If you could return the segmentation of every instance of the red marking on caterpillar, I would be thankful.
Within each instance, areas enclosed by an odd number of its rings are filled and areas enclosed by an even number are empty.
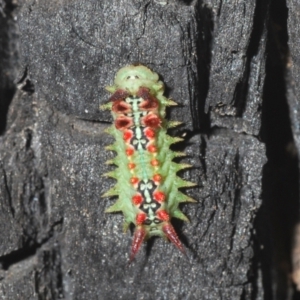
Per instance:
[[[126,141],[130,140],[133,136],[133,135],[132,131],[127,130],[127,131],[124,132],[123,137],[124,141]]]
[[[126,98],[129,94],[126,90],[119,89],[109,98],[109,102],[113,102],[118,100],[120,101]]]
[[[128,163],[128,167],[130,171],[131,170],[135,168],[137,166],[133,163]]]
[[[153,176],[153,180],[158,183],[162,181],[162,176],[160,174],[156,174]]]
[[[134,185],[138,183],[139,181],[140,180],[136,177],[132,177],[130,180],[130,183]]]
[[[158,108],[159,106],[158,100],[153,96],[151,94],[149,90],[149,89],[142,87],[138,90],[137,95],[137,96],[144,99],[145,101],[140,104],[140,108],[144,110],[154,110]]]
[[[142,203],[143,199],[141,195],[134,195],[132,198],[132,203],[133,201],[134,205],[138,206],[139,205]]]
[[[173,244],[183,253],[185,253],[184,249],[172,225],[168,223],[166,223],[162,228],[162,230]]]
[[[161,210],[157,212],[157,215],[160,220],[165,221],[169,221],[170,218],[168,213],[164,210]]]
[[[154,138],[155,137],[155,133],[154,130],[153,130],[150,128],[146,128],[144,131],[145,135],[150,139]]]
[[[131,262],[139,250],[143,241],[153,236],[166,236],[181,252],[185,251],[170,221],[174,217],[184,220],[188,220],[181,211],[178,204],[192,200],[177,189],[193,186],[191,182],[177,179],[177,172],[187,166],[172,162],[172,158],[180,155],[172,152],[169,146],[180,139],[173,139],[167,134],[168,122],[165,117],[167,106],[176,105],[173,101],[163,96],[164,85],[159,79],[158,75],[144,66],[128,66],[118,71],[114,84],[107,88],[112,94],[108,103],[103,105],[103,109],[111,109],[114,123],[108,132],[113,135],[116,141],[112,147],[118,154],[113,160],[117,166],[116,171],[111,172],[113,178],[117,178],[117,184],[107,194],[114,195],[118,192],[119,200],[106,211],[111,212],[122,211],[125,217],[126,228],[131,222],[136,226],[134,234],[130,256]],[[172,126],[177,125],[173,121]]]
[[[156,153],[157,152],[157,148],[153,145],[151,145],[148,147],[148,151],[152,153]]]
[[[126,151],[126,155],[128,156],[132,156],[134,152],[134,149],[130,148],[127,148]]]
[[[146,220],[147,216],[145,213],[138,213],[136,219],[136,224],[138,225],[142,225],[145,220]]]
[[[156,159],[152,159],[154,160],[150,160],[152,161],[150,162],[152,166],[156,166],[155,167],[159,166],[159,161]]]
[[[144,126],[156,129],[157,128],[161,125],[161,120],[157,115],[153,114],[150,114],[146,116],[147,117],[142,118],[142,123]]]
[[[118,100],[114,102],[112,106],[112,111],[116,113],[129,113],[131,110],[131,106],[123,101],[124,100]]]
[[[166,197],[166,196],[163,192],[159,191],[155,191],[153,194],[153,195],[155,199],[156,200],[161,203],[161,202],[165,201]]]
[[[133,126],[133,123],[131,118],[123,116],[120,116],[120,118],[119,116],[117,120],[116,118],[115,124],[116,128],[120,130],[123,130]]]
[[[135,233],[133,239],[131,251],[130,260],[131,261],[133,260],[136,254],[140,248],[142,243],[145,238],[147,234],[146,230],[145,229],[141,227],[137,227],[135,231]]]

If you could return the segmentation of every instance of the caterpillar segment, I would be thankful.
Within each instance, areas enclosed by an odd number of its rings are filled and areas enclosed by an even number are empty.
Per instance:
[[[131,262],[139,250],[143,241],[153,236],[159,236],[164,237],[171,241],[183,254],[184,249],[170,221],[174,217],[185,221],[189,221],[179,208],[179,204],[183,202],[193,202],[194,200],[179,191],[179,188],[196,186],[194,184],[184,180],[177,176],[177,171],[192,167],[187,164],[178,164],[172,161],[175,157],[185,156],[183,152],[175,152],[170,149],[170,145],[180,142],[183,138],[172,137],[167,134],[167,128],[179,126],[180,122],[165,120],[166,107],[176,105],[175,101],[163,97],[164,87],[157,74],[146,67],[140,66],[127,66],[118,71],[113,85],[106,89],[112,93],[108,103],[104,104],[100,109],[111,109],[114,121],[113,125],[105,131],[117,140],[114,144],[105,148],[117,152],[116,157],[107,163],[117,165],[115,170],[105,175],[117,179],[117,184],[103,195],[105,197],[118,196],[117,202],[106,210],[107,213],[122,211],[125,218],[124,231],[132,223],[136,226],[131,249],[130,260]]]

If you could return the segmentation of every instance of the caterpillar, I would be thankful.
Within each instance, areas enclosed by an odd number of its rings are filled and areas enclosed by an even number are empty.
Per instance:
[[[167,130],[182,123],[165,119],[166,107],[177,105],[173,100],[164,97],[164,85],[157,74],[143,65],[131,65],[121,68],[117,73],[113,85],[105,88],[112,94],[108,102],[100,107],[102,110],[111,109],[114,123],[105,131],[116,139],[114,144],[107,146],[106,149],[115,151],[118,155],[106,163],[117,165],[116,169],[104,175],[118,180],[116,185],[106,192],[102,197],[118,196],[118,200],[105,211],[109,213],[122,212],[125,218],[124,231],[126,232],[130,224],[134,224],[135,228],[130,255],[131,262],[139,250],[143,241],[153,236],[161,236],[171,241],[184,254],[184,248],[177,235],[170,221],[173,217],[185,221],[189,221],[179,208],[179,204],[183,202],[196,202],[177,189],[196,186],[193,182],[188,182],[177,176],[178,171],[191,167],[191,165],[183,163],[179,164],[174,162],[173,158],[185,156],[184,152],[175,152],[170,149],[171,145],[183,140],[182,138],[168,136]]]

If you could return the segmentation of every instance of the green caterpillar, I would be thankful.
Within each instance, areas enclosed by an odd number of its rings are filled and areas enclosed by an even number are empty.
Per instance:
[[[169,146],[183,140],[177,137],[172,137],[167,134],[167,129],[179,125],[180,122],[165,121],[165,111],[167,106],[177,105],[175,102],[163,96],[164,85],[159,79],[158,75],[146,67],[141,65],[135,66],[131,65],[118,70],[113,86],[106,87],[108,91],[112,93],[108,103],[101,106],[101,109],[110,109],[115,123],[105,131],[115,137],[115,143],[105,148],[117,152],[116,157],[107,163],[118,166],[115,170],[104,175],[117,179],[117,184],[103,195],[105,197],[118,196],[117,202],[105,211],[110,213],[122,211],[125,217],[124,232],[132,222],[136,226],[132,244],[130,259],[132,261],[141,246],[142,242],[152,236],[162,236],[174,243],[181,252],[185,251],[170,221],[172,217],[187,221],[187,218],[178,207],[181,202],[192,202],[196,201],[177,190],[184,187],[194,187],[194,183],[186,181],[176,175],[179,170],[190,168],[189,164],[178,164],[172,161],[176,157],[184,156],[184,153],[171,151]]]

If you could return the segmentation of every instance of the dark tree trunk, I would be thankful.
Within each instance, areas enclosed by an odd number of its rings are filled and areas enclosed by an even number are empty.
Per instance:
[[[300,73],[299,4],[294,0],[288,2],[289,14],[284,0],[202,0],[101,0],[72,1],[0,0],[0,213],[0,261],[2,265],[0,280],[0,299],[238,299],[243,300],[298,299],[299,295],[290,278],[300,287],[299,251],[295,242],[292,270],[292,252],[293,230],[298,221],[299,205],[298,155],[300,148],[300,92],[299,83]],[[118,69],[137,62],[147,66],[159,74],[166,85],[166,95],[181,105],[169,111],[168,118],[184,122],[183,126],[172,134],[186,137],[186,142],[181,147],[188,155],[185,161],[195,167],[181,176],[199,185],[186,192],[199,202],[182,207],[191,223],[173,223],[187,250],[186,257],[163,239],[153,239],[146,243],[134,262],[128,266],[128,256],[132,233],[122,234],[123,215],[103,213],[114,201],[100,197],[114,182],[100,176],[110,169],[105,163],[113,154],[103,149],[113,141],[103,132],[112,120],[110,114],[98,109],[110,97],[103,87],[111,84]]]

